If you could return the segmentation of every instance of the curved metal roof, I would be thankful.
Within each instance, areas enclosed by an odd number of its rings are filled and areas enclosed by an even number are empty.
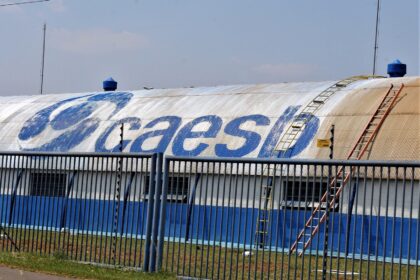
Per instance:
[[[311,100],[336,82],[327,82],[266,84],[174,89],[160,89],[120,92],[102,92],[16,97],[0,97],[0,150],[99,152],[117,151],[120,139],[119,125],[124,122],[124,152],[158,151],[173,155],[240,157],[274,157],[273,149],[292,120]],[[328,149],[316,148],[316,138],[327,138],[330,125],[335,123],[335,157],[344,159],[391,84],[405,83],[405,87],[398,102],[389,115],[374,142],[369,159],[404,160],[419,160],[420,124],[420,77],[402,78],[360,80],[340,89],[325,102],[314,115],[298,140],[291,145],[292,155],[301,158],[328,158]]]

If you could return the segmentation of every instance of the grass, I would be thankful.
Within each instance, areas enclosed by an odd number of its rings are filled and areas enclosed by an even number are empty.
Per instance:
[[[173,274],[202,278],[212,279],[231,278],[236,279],[253,278],[264,279],[294,278],[315,279],[321,278],[322,256],[309,256],[299,257],[295,254],[290,254],[253,248],[252,256],[246,256],[243,249],[234,247],[208,246],[204,243],[195,245],[190,243],[176,242],[165,242],[163,257],[163,270]],[[105,265],[114,263],[113,256],[113,241],[112,237],[80,234],[73,234],[66,232],[57,232],[9,229],[9,233],[17,243],[21,252],[34,252],[36,255],[10,253],[13,249],[10,243],[3,238],[0,242],[0,251],[10,251],[4,256],[11,256],[8,264],[8,257],[1,257],[0,262],[10,265],[25,264],[22,268],[53,273],[64,273],[69,276],[97,279],[144,279],[153,279],[151,275],[119,269],[100,268],[92,265],[81,265],[80,262],[92,262]],[[335,271],[348,271],[347,278],[364,279],[376,279],[380,278],[389,279],[414,279],[419,270],[418,266],[394,263],[370,262],[358,259],[352,260],[350,255],[348,259],[332,257],[328,258],[327,269],[333,273],[326,278],[337,279],[346,279],[345,275],[340,274]],[[120,238],[116,239],[117,244],[116,261],[117,266],[138,268],[142,266],[144,251],[144,240],[133,238]],[[90,276],[73,274],[80,270],[94,273]],[[171,274],[158,274],[156,279],[171,278]],[[72,266],[80,267],[73,270]],[[48,256],[52,257],[40,257],[39,255]]]
[[[163,262],[163,269],[178,274],[199,278],[218,279],[287,279],[322,279],[322,256],[305,255],[301,257],[296,255],[259,249],[258,251],[254,248],[251,255],[246,256],[243,249],[228,248],[217,246],[195,245],[180,243],[166,243]],[[332,257],[327,257],[327,279],[414,279],[419,268],[413,265],[384,263],[357,259],[352,260],[350,255],[348,259]],[[346,270],[346,275],[342,274]]]
[[[27,271],[40,272],[48,274],[59,275],[85,279],[104,279],[108,280],[115,279],[175,279],[174,274],[164,273],[150,274],[119,268],[109,268],[86,264],[79,263],[66,259],[66,256],[61,255],[42,256],[28,253],[0,252],[0,263],[9,267],[22,269]]]

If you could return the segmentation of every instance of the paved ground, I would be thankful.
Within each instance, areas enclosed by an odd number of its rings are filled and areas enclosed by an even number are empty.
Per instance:
[[[69,278],[50,275],[39,273],[29,272],[18,269],[14,269],[3,266],[0,265],[0,280],[45,280],[68,280],[72,278]]]

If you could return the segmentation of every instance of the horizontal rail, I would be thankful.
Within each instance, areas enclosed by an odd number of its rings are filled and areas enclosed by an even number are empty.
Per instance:
[[[361,166],[384,167],[420,167],[420,161],[396,161],[374,160],[325,160],[303,159],[274,159],[244,158],[202,157],[184,157],[167,155],[165,158],[171,161],[196,162],[210,162],[233,163],[268,164],[298,165],[311,165],[334,166]]]

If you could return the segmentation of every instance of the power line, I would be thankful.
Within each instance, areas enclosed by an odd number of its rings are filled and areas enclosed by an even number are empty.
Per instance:
[[[35,0],[33,1],[17,2],[12,3],[0,4],[0,7],[11,6],[27,4],[32,4],[34,3],[47,2],[51,0]]]

